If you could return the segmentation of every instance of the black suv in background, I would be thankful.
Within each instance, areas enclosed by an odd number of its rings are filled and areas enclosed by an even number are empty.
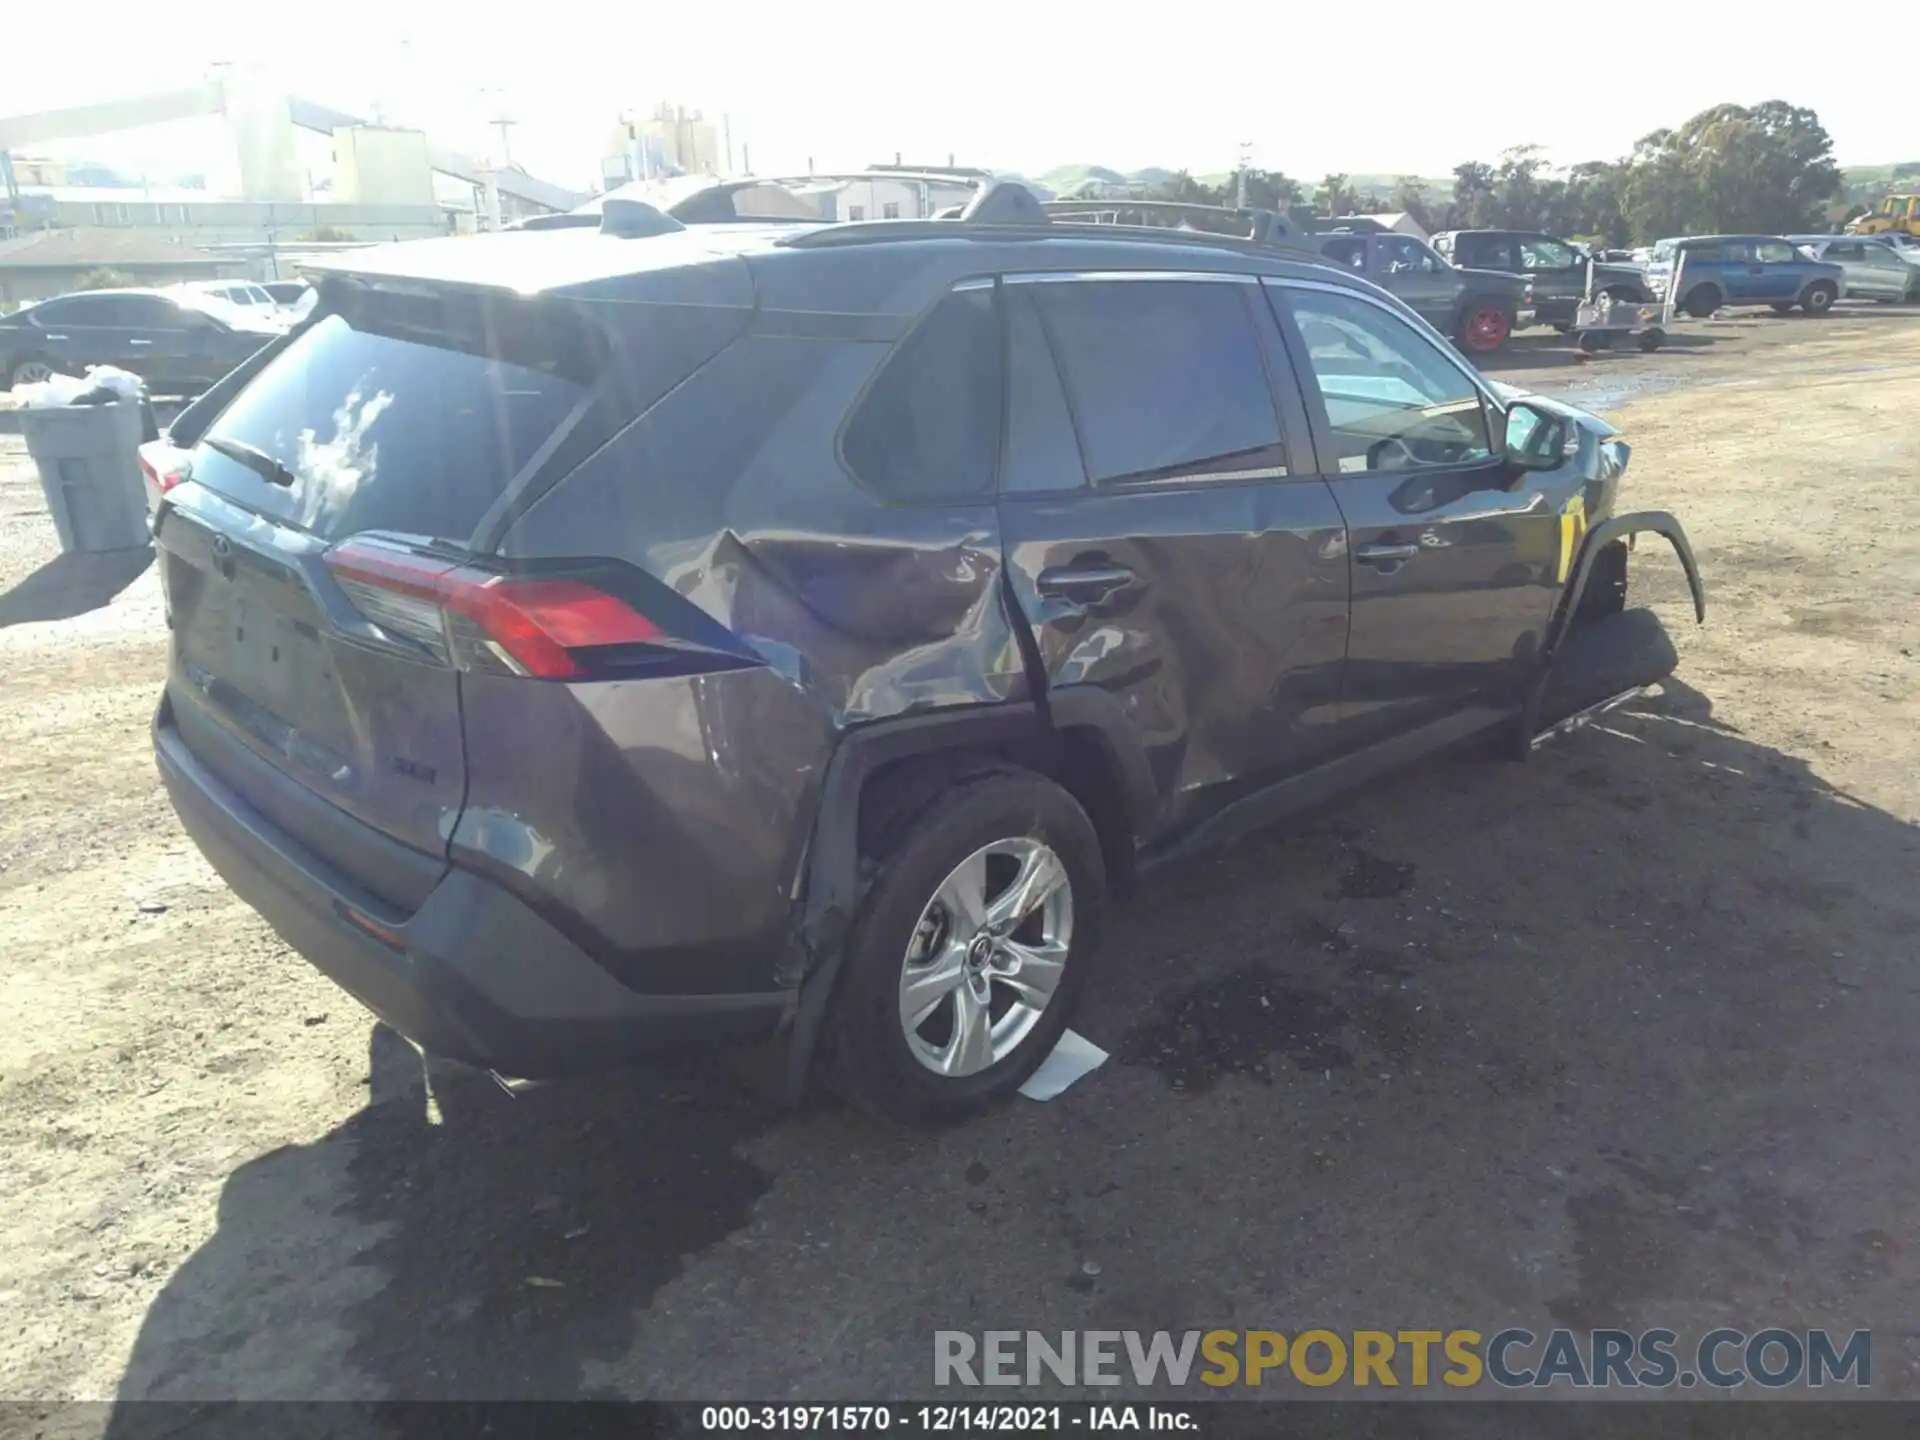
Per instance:
[[[249,317],[240,308],[201,303],[188,293],[137,289],[91,291],[47,299],[0,318],[0,378],[9,387],[39,381],[56,372],[79,376],[91,365],[112,365],[140,376],[151,391],[192,392],[207,387],[282,332],[284,327]]]
[[[1543,233],[1508,230],[1464,230],[1435,234],[1433,247],[1455,264],[1522,275],[1531,282],[1534,308],[1539,321],[1567,331],[1573,327],[1576,307],[1585,294],[1589,280],[1588,252],[1572,242]],[[1641,270],[1628,264],[1594,262],[1591,277],[1595,296],[1604,294],[1620,302],[1649,303],[1655,298]]]
[[[184,412],[171,438],[191,452],[191,478],[167,492],[156,519],[172,664],[153,730],[159,766],[182,822],[224,878],[310,960],[426,1049],[521,1077],[616,1063],[675,1040],[779,1041],[797,1089],[820,1042],[841,1088],[905,1118],[957,1114],[1012,1092],[1051,1049],[1090,983],[1108,899],[1143,871],[1459,742],[1499,737],[1517,754],[1542,730],[1669,673],[1675,653],[1651,613],[1627,609],[1626,533],[1680,528],[1662,514],[1612,515],[1628,448],[1593,416],[1489,385],[1408,308],[1360,278],[1257,245],[1173,232],[1058,223],[993,187],[956,220],[836,225],[679,222],[646,206],[609,203],[602,224],[370,248],[332,261],[313,317]]]

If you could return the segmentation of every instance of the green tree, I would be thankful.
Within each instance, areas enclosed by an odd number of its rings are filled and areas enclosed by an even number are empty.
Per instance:
[[[1642,139],[1629,163],[1628,210],[1636,233],[1646,238],[1682,233],[1742,232],[1780,233],[1825,226],[1829,204],[1843,194],[1844,178],[1832,158],[1832,141],[1812,110],[1775,100],[1749,107],[1725,103],[1703,111],[1672,131],[1657,131]]]
[[[1470,161],[1454,167],[1453,197],[1445,212],[1445,229],[1484,228],[1494,223],[1492,216],[1494,200],[1494,169],[1482,162]]]
[[[136,282],[128,273],[102,266],[82,274],[75,283],[74,289],[80,291],[125,288],[133,286]]]
[[[1329,217],[1353,213],[1357,199],[1350,185],[1349,176],[1343,173],[1327,173],[1316,190],[1314,199],[1317,207]]]
[[[1437,217],[1428,203],[1422,182],[1415,176],[1402,176],[1397,179],[1394,194],[1390,203],[1390,209],[1406,213],[1421,229],[1430,233],[1441,227],[1436,224]]]
[[[1244,183],[1245,204],[1257,208],[1285,212],[1304,199],[1302,187],[1298,182],[1280,172],[1249,169],[1242,175],[1235,175],[1235,185],[1229,188],[1230,195],[1235,193],[1239,184]]]

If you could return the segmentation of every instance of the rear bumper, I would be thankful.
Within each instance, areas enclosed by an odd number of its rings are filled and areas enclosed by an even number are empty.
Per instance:
[[[648,996],[622,984],[516,896],[486,878],[451,868],[413,915],[400,916],[279,830],[198,761],[179,736],[164,700],[153,727],[157,765],[181,823],[221,877],[299,953],[393,1028],[430,1052],[518,1077],[537,1078],[625,1063],[650,1052],[685,1044],[756,1043],[772,1036],[791,1008],[794,992]]]

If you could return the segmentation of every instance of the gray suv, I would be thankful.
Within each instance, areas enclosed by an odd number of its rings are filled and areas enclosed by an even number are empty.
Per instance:
[[[1050,1051],[1090,983],[1108,903],[1147,870],[1462,741],[1529,742],[1669,672],[1674,650],[1649,611],[1627,609],[1626,533],[1657,529],[1687,551],[1671,516],[1612,514],[1628,449],[1601,420],[1485,383],[1434,330],[1366,281],[1232,239],[1063,223],[989,188],[960,219],[847,225],[680,222],[644,205],[611,205],[600,224],[343,252],[321,276],[315,314],[181,415],[171,437],[192,459],[155,519],[172,657],[153,732],[160,770],[183,824],[228,883],[316,965],[423,1048],[516,1077],[611,1065],[674,1042],[774,1042],[796,1094],[818,1055],[841,1090],[908,1119],[960,1114],[1012,1092]]]

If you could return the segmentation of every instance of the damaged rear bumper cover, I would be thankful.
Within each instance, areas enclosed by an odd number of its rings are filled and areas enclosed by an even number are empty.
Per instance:
[[[647,1052],[690,1041],[755,1043],[771,1036],[791,1008],[793,992],[706,995],[644,994],[627,988],[511,892],[474,873],[452,867],[415,912],[401,917],[286,835],[198,761],[175,728],[163,701],[152,730],[158,768],[184,828],[226,883],[306,959],[401,1034],[429,1052],[512,1076],[539,1078],[626,1061]]]

